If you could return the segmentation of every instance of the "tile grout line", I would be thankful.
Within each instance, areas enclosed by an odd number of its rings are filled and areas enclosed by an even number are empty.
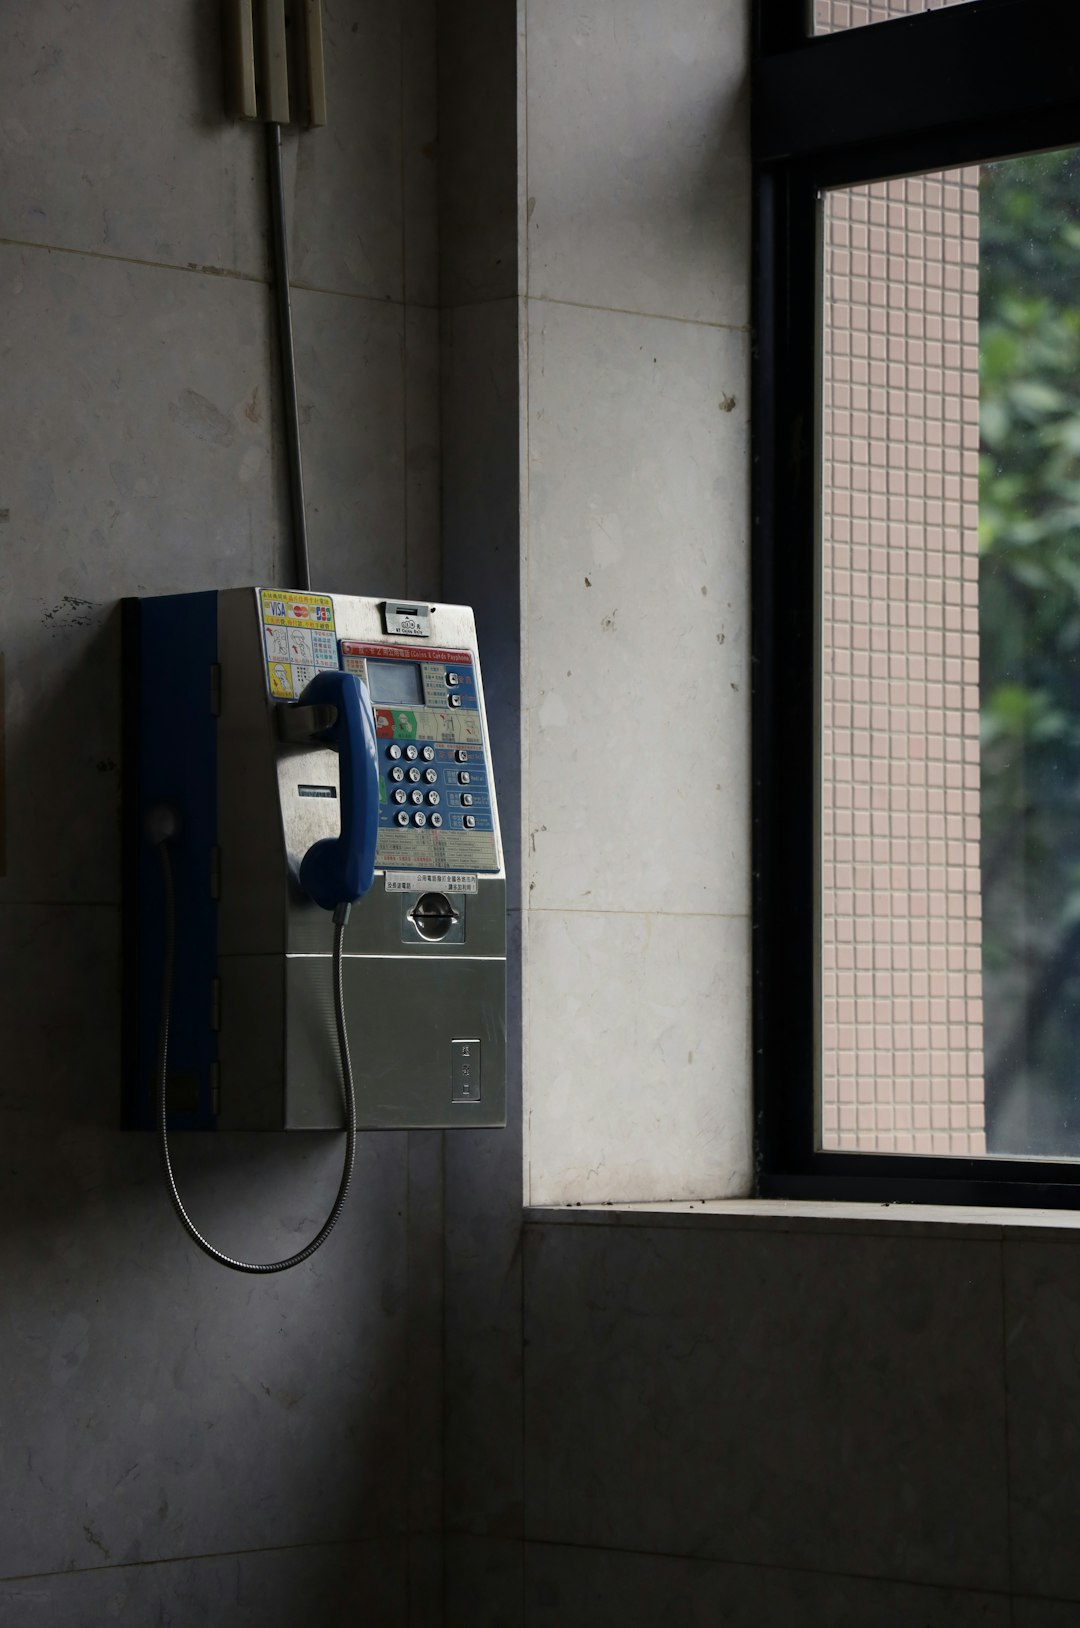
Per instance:
[[[531,357],[530,334],[530,247],[527,206],[529,194],[529,0],[521,0],[521,96],[523,195],[518,208],[525,207],[524,230],[519,233],[519,251],[525,263],[517,268],[516,285],[525,292],[517,304],[521,362],[524,368],[524,401],[520,402],[519,477],[519,532],[525,545],[519,592],[519,661],[520,707],[523,723],[527,717],[528,632],[531,579],[530,518]],[[521,1125],[523,1166],[519,1183],[523,1205],[531,1204],[530,1114],[526,1115],[529,1037],[531,1030],[531,985],[527,975],[531,873],[528,834],[531,828],[529,761],[531,739],[528,727],[519,728],[521,917],[519,942]],[[520,1267],[519,1308],[519,1426],[521,1489],[520,1607],[522,1626],[528,1621],[528,1574],[529,1474],[527,1442],[526,1363],[527,1237],[524,1212],[519,1215],[518,1248]]]
[[[1002,1599],[1011,1604],[1014,1597],[1003,1589],[964,1583],[912,1578],[885,1573],[845,1571],[819,1567],[735,1558],[728,1558],[669,1550],[647,1549],[584,1543],[566,1539],[536,1537],[525,1539],[525,1547],[564,1549],[598,1555],[612,1555],[679,1562],[703,1567],[738,1568],[750,1571],[884,1584],[916,1590],[947,1592],[951,1594]],[[1075,1605],[1077,1601],[1064,1596],[1022,1595],[1020,1599]]]
[[[150,260],[139,257],[105,253],[97,250],[4,237],[0,236],[0,246],[99,261],[133,267],[240,282],[267,289],[271,286],[271,277],[224,267]],[[349,299],[379,307],[406,308],[405,300],[394,297],[326,287],[289,277],[289,285],[291,290],[333,298]],[[438,311],[439,306],[413,300],[413,305],[420,309]]]
[[[403,6],[399,12],[399,165],[401,228],[400,235],[400,282],[402,317],[401,368],[402,384],[402,457],[403,585],[406,596],[411,592],[410,571],[410,499],[408,457],[409,451],[409,323],[406,299],[407,279],[406,136],[405,86],[406,78],[405,10]]]
[[[728,323],[702,318],[686,317],[672,314],[601,305],[585,301],[579,301],[530,293],[526,297],[533,302],[588,311],[623,315],[649,320],[657,320],[686,326],[713,329],[725,332],[749,335],[751,331],[750,323]]]
[[[530,914],[637,917],[649,917],[679,920],[690,919],[740,921],[751,920],[751,913],[749,909],[737,912],[707,911],[677,911],[644,909],[630,910],[603,907],[565,906],[547,906],[528,904],[527,908]]]
[[[210,1561],[311,1550],[351,1548],[393,1542],[408,1541],[408,1531],[380,1533],[367,1536],[282,1544],[278,1545],[162,1556],[133,1561],[121,1561],[81,1567],[72,1565],[43,1571],[0,1576],[0,1588],[12,1584],[72,1577],[84,1577],[119,1571],[199,1563]]]

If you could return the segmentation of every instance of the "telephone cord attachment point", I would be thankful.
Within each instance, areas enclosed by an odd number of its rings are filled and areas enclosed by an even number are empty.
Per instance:
[[[345,1013],[343,982],[343,939],[351,907],[341,903],[334,909],[333,974],[335,1020],[346,1108],[346,1141],[344,1163],[338,1191],[328,1216],[320,1230],[304,1248],[277,1262],[255,1263],[233,1258],[210,1243],[190,1219],[180,1196],[171,1161],[167,1131],[168,1052],[175,950],[175,889],[170,844],[172,832],[153,837],[161,857],[165,907],[165,948],[160,1015],[157,1072],[159,1146],[171,1202],[180,1222],[196,1245],[209,1257],[225,1267],[242,1273],[265,1275],[288,1270],[306,1261],[322,1246],[337,1223],[347,1196],[355,1164],[356,1136],[356,1100]]]

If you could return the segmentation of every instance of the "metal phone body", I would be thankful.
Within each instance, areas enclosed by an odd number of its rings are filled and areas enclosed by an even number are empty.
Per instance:
[[[345,937],[343,981],[361,1129],[505,1125],[505,869],[474,619],[468,607],[253,588],[125,601],[125,1120],[131,1125],[152,1125],[164,931],[160,859],[143,834],[147,813],[163,803],[175,809],[176,949],[170,1051],[169,1123],[183,1129],[339,1129],[345,1121],[331,979],[332,919],[299,886],[300,861],[314,841],[338,835],[338,759],[296,702],[313,672],[340,664],[362,675],[372,695],[377,729],[380,810],[374,886],[353,908]]]

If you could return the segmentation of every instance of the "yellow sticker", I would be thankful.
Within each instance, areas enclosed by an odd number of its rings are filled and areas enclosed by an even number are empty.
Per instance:
[[[288,593],[282,590],[263,589],[261,596],[264,626],[274,625],[290,627],[300,627],[333,632],[335,625],[332,599],[328,596],[300,592]]]
[[[290,663],[270,661],[268,665],[271,692],[277,699],[292,699],[294,695],[292,668]]]

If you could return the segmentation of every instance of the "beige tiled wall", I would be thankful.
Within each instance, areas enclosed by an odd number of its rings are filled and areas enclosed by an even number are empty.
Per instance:
[[[972,168],[836,191],[826,198],[824,376],[822,801],[823,961],[822,1136],[825,1147],[968,1154],[984,1152],[979,835],[978,552],[978,169]]]
[[[815,33],[827,33],[850,27],[855,27],[917,12],[921,12],[961,3],[966,0],[815,0],[814,11]]]

